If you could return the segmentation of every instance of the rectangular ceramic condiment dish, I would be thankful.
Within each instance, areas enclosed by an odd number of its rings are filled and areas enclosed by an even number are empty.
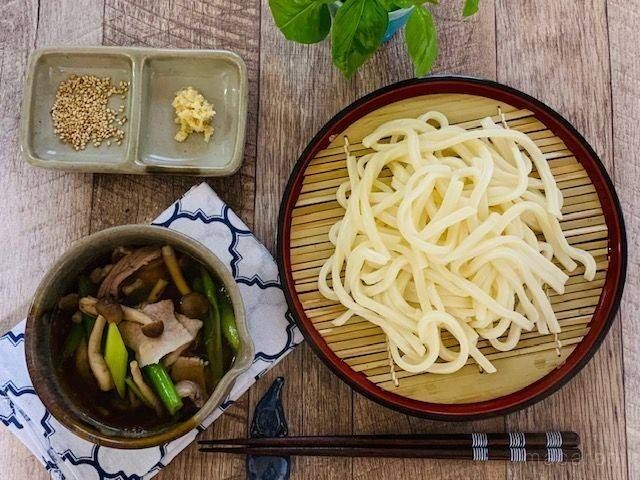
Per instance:
[[[37,49],[31,56],[25,88],[20,129],[20,145],[23,156],[31,164],[38,167],[74,171],[105,173],[148,174],[154,173],[217,176],[231,175],[240,168],[243,157],[247,108],[247,77],[245,64],[237,54],[226,51],[106,47],[64,48]],[[104,143],[98,148],[89,143],[85,149],[76,151],[68,144],[61,142],[54,132],[51,111],[59,84],[73,73],[112,77],[114,85],[123,80],[130,82],[124,110],[127,120],[120,128],[125,131],[124,139],[119,146],[113,142],[109,147]],[[202,134],[192,133],[182,144],[175,141],[174,136],[178,130],[172,105],[176,92],[190,86],[199,91],[212,105],[216,112],[212,122],[214,132],[209,143],[204,142]]]

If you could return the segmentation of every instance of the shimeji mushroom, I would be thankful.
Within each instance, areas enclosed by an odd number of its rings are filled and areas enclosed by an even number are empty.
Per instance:
[[[126,296],[130,296],[135,292],[140,289],[144,287],[144,283],[140,278],[136,278],[133,282],[129,284],[122,287],[122,293]]]
[[[127,392],[129,401],[132,408],[136,408],[141,405],[141,403],[140,399],[139,399],[131,388],[128,388]]]
[[[162,253],[162,257],[176,287],[181,294],[182,295],[186,295],[191,292],[191,290],[184,277],[181,270],[173,248],[169,245],[166,245],[161,248]]]
[[[113,381],[104,358],[101,352],[102,337],[106,321],[102,315],[98,315],[89,339],[88,348],[88,354],[89,364],[101,391],[108,391],[114,388]]]
[[[189,318],[198,319],[203,317],[207,312],[209,308],[209,302],[205,296],[197,292],[190,292],[182,297],[179,304],[181,313]]]
[[[176,391],[181,398],[189,398],[197,408],[201,408],[204,404],[205,399],[204,397],[204,393],[201,388],[198,384],[192,381],[188,380],[182,380],[175,384]]]
[[[146,302],[149,303],[155,303],[159,300],[168,284],[168,281],[163,278],[158,278],[152,289],[149,293]]]
[[[123,309],[113,298],[109,297],[98,299],[95,305],[95,309],[98,315],[102,315],[108,323],[113,323],[118,324],[122,321],[123,317]]]
[[[119,305],[122,310],[122,319],[142,325],[141,331],[148,337],[154,338],[160,336],[164,330],[164,325],[162,321],[153,319],[139,310],[123,305]],[[80,299],[79,304],[81,311],[90,315],[97,316],[98,312],[97,308],[100,301],[92,297],[84,297]]]
[[[78,306],[79,297],[77,293],[70,293],[60,298],[58,302],[58,308],[63,311],[70,312],[77,310]]]
[[[153,338],[159,337],[163,333],[164,329],[164,323],[159,320],[149,323],[145,324],[141,327],[141,332],[148,337]]]
[[[133,381],[146,401],[152,406],[158,416],[162,416],[163,410],[162,403],[145,381],[137,361],[133,360],[130,364],[130,369]]]
[[[72,315],[71,319],[74,324],[80,324],[82,321],[82,312],[78,310]]]
[[[93,376],[89,362],[87,341],[83,338],[80,343],[75,353],[75,366],[80,376],[86,384],[90,384],[92,380]]]
[[[89,277],[90,281],[94,284],[99,284],[105,279],[115,265],[109,264],[102,267],[98,267],[91,271]]]

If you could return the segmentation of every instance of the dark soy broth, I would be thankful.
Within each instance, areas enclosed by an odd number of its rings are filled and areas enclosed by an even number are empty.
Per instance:
[[[185,399],[183,407],[172,417],[166,410],[161,417],[152,409],[140,402],[135,407],[127,395],[122,399],[115,389],[105,392],[100,390],[94,377],[81,372],[77,366],[76,355],[64,359],[62,353],[65,342],[74,324],[72,320],[73,313],[56,309],[52,314],[51,322],[52,334],[52,358],[65,393],[83,410],[91,417],[109,426],[132,432],[148,430],[179,422],[193,415],[198,409],[189,399]],[[159,300],[171,300],[176,312],[180,312],[181,295],[173,282],[166,266],[161,258],[143,267],[127,280],[127,285],[139,280],[142,286],[130,294],[118,297],[118,303],[135,308],[147,298],[157,278],[164,278],[168,282]],[[176,249],[176,255],[185,280],[193,288],[194,281],[199,275],[204,266],[188,255]],[[202,359],[207,365],[208,361],[203,334],[204,328],[200,328],[197,334],[186,350],[182,351],[182,356]],[[234,352],[222,334],[222,355],[224,372],[228,371],[234,359]],[[87,267],[80,276],[89,278],[94,269],[110,264],[112,260],[108,255],[101,261]],[[230,301],[222,283],[212,272],[208,272],[215,282],[217,295]],[[207,376],[205,400],[209,397],[215,385],[211,385]],[[97,294],[99,284],[93,283],[88,295],[93,296]],[[135,353],[128,347],[129,362],[135,359]],[[69,293],[79,291],[79,285],[72,285]],[[104,350],[106,334],[106,328],[101,342]]]

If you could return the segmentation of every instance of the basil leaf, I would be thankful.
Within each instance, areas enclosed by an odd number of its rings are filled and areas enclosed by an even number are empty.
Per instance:
[[[415,9],[410,16],[405,29],[405,40],[409,55],[413,63],[416,76],[424,76],[431,68],[437,57],[438,49],[438,38],[434,20],[429,10],[423,7]]]
[[[276,25],[288,40],[308,44],[320,42],[326,37],[330,30],[331,26],[331,16],[327,3],[331,3],[331,0],[269,0],[270,9]]]
[[[464,18],[469,17],[474,15],[478,11],[479,7],[479,0],[465,0],[463,7],[463,11],[462,14]]]
[[[415,0],[379,0],[379,3],[389,12],[403,8],[407,8],[415,4]]]
[[[390,12],[396,10],[413,6],[421,6],[426,1],[424,0],[379,0],[382,5]],[[426,0],[428,3],[435,4],[439,4],[439,0]]]
[[[378,0],[346,0],[336,13],[332,30],[332,55],[334,63],[343,73],[347,77],[351,77],[356,70],[378,49],[382,41],[388,25],[388,13]]]

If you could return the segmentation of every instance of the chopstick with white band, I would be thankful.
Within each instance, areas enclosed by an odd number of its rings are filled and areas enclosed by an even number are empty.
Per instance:
[[[261,438],[209,440],[200,441],[200,451],[211,452],[277,456],[290,455],[356,457],[384,457],[465,459],[477,461],[502,460],[517,462],[529,461],[562,462],[570,461],[575,462],[580,460],[582,454],[578,448],[580,441],[579,435],[574,432],[563,431],[533,433],[515,432],[504,433],[436,434],[363,435]]]
[[[510,450],[510,462],[523,462],[535,455],[543,455],[544,462],[557,463],[570,460],[563,451],[562,446],[573,449],[578,446],[580,441],[579,436],[574,432],[549,431],[544,433],[544,445],[541,445],[542,434],[526,434],[522,432],[508,432],[508,446]],[[473,461],[488,461],[490,457],[490,447],[503,447],[502,436],[494,435],[491,443],[486,433],[472,433]],[[527,446],[531,447],[527,453]],[[529,446],[527,441],[529,438]]]

